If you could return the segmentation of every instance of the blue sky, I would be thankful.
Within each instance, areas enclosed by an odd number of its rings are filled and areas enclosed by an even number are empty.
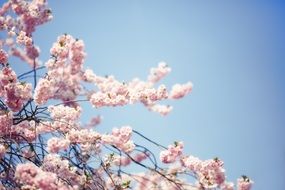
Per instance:
[[[128,124],[149,137],[167,145],[176,140],[182,140],[186,144],[185,153],[194,155],[204,159],[212,158],[217,156],[224,160],[228,178],[233,181],[242,174],[250,176],[255,181],[254,190],[281,190],[285,189],[285,142],[284,138],[285,110],[285,89],[284,84],[285,74],[285,21],[285,4],[281,1],[233,1],[221,0],[213,1],[135,0],[95,0],[78,1],[72,0],[66,0],[56,1],[49,1],[54,17],[53,21],[39,28],[35,35],[35,40],[42,50],[42,60],[47,61],[49,54],[49,49],[59,34],[68,33],[85,41],[87,54],[85,67],[94,69],[95,73],[102,75],[109,74],[115,75],[118,79],[127,81],[137,76],[143,79],[147,76],[150,67],[155,67],[160,60],[166,61],[172,68],[172,73],[162,82],[170,86],[174,83],[192,81],[194,85],[193,94],[179,101],[170,102],[174,107],[173,113],[166,117],[162,117],[158,114],[149,112],[140,105],[136,105],[120,108],[88,109],[85,118],[99,114],[104,116],[103,124],[97,129],[101,131],[107,131],[114,127]]]

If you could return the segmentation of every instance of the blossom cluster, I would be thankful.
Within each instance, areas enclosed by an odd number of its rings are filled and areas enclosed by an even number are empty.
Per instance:
[[[132,129],[130,126],[125,126],[121,128],[120,129],[116,128],[113,129],[111,134],[109,135],[104,135],[102,136],[102,140],[104,143],[113,145],[125,152],[132,152],[135,147],[135,146],[132,140],[131,141]]]
[[[143,103],[149,110],[157,112],[163,115],[167,115],[172,109],[172,107],[167,105],[161,105],[156,102],[167,99],[176,99],[181,98],[191,92],[192,88],[192,83],[190,82],[184,84],[177,84],[172,87],[176,87],[170,92],[170,96],[165,85],[159,85],[156,89],[153,85],[164,77],[169,73],[171,69],[164,62],[160,62],[157,68],[152,68],[148,77],[148,81],[143,81],[137,78],[135,78],[129,82],[120,82],[116,80],[114,76],[101,77],[96,75],[90,70],[86,70],[84,74],[84,79],[89,82],[94,83],[100,90],[91,94],[90,99],[91,104],[98,108],[105,106],[122,106],[128,104],[132,104],[138,102]]]
[[[167,150],[161,151],[160,154],[160,160],[164,163],[171,163],[175,162],[178,157],[182,154],[183,148],[184,147],[183,142],[175,142],[174,145],[169,145]]]
[[[1,96],[4,100],[7,106],[13,111],[19,111],[22,107],[25,102],[29,100],[32,96],[32,87],[31,83],[19,82],[17,78],[16,74],[12,68],[7,66],[4,66],[2,70],[0,72],[0,94]]]
[[[49,9],[45,0],[34,0],[30,1],[16,0],[9,0],[8,2],[4,3],[0,10],[0,31],[6,31],[7,39],[0,39],[0,48],[5,47],[9,48],[9,54],[17,57],[34,67],[39,64],[38,56],[39,58],[40,49],[34,44],[32,36],[37,26],[44,24],[52,19],[52,15],[50,9]],[[14,14],[8,14],[11,10]],[[16,19],[11,15],[16,15]],[[1,52],[0,57],[2,58]]]
[[[84,48],[84,44],[82,40],[78,40],[74,39],[71,35],[63,35],[57,38],[57,42],[54,43],[50,51],[52,56],[46,63],[48,71],[45,78],[41,78],[35,90],[34,98],[36,103],[39,105],[46,103],[50,99],[59,99],[68,102],[76,99],[76,97],[80,94],[81,90],[82,72],[82,66],[84,59],[85,55]]]

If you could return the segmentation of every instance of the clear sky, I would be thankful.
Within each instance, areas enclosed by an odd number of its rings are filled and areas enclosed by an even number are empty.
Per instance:
[[[140,105],[128,106],[123,108],[89,109],[84,118],[100,114],[104,116],[103,125],[97,128],[101,131],[107,131],[114,127],[128,124],[145,135],[166,145],[176,140],[185,141],[185,154],[192,154],[203,159],[209,159],[217,156],[224,160],[228,178],[234,180],[244,173],[249,176],[255,181],[254,190],[285,190],[285,184],[285,84],[285,2],[272,0],[265,1],[241,0],[237,1],[221,0],[212,1],[170,0],[92,0],[77,1],[73,0],[49,0],[54,17],[52,22],[40,27],[35,36],[36,44],[40,45],[42,52],[42,60],[46,61],[49,55],[49,49],[59,34],[68,33],[85,41],[87,54],[85,66],[94,69],[95,73],[102,75],[109,74],[115,75],[118,79],[127,81],[137,76],[143,79],[147,76],[150,67],[156,66],[159,61],[164,60],[172,67],[172,72],[163,82],[169,86],[177,82],[186,82],[190,80],[194,83],[193,94],[179,101],[170,102],[175,108],[169,116],[165,117],[149,112]]]

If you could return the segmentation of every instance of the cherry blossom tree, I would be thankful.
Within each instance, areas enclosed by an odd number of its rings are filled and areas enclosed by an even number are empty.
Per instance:
[[[81,103],[88,103],[96,109],[103,107],[125,106],[129,104],[143,104],[148,110],[165,116],[172,110],[171,106],[159,103],[167,99],[180,99],[192,91],[192,83],[174,84],[169,91],[165,85],[156,84],[170,73],[171,69],[165,62],[160,62],[157,67],[151,68],[146,80],[135,78],[128,82],[121,82],[113,76],[98,76],[90,69],[85,69],[83,64],[86,54],[84,48],[84,42],[68,34],[63,34],[56,39],[50,50],[50,58],[43,65],[39,59],[40,50],[33,38],[33,34],[39,25],[46,23],[52,19],[52,13],[45,0],[9,0],[3,4],[0,10],[0,31],[2,37],[0,41],[0,177],[0,189],[20,189],[27,190],[40,189],[44,190],[117,189],[134,189],[138,190],[147,189],[179,189],[199,190],[212,189],[231,190],[235,189],[234,183],[227,181],[223,161],[218,158],[202,160],[183,151],[184,144],[180,140],[166,147],[148,138],[128,125],[113,129],[111,132],[99,133],[94,127],[102,122],[100,115],[90,119],[90,123],[84,125],[79,121],[83,110]],[[9,63],[14,56],[30,66],[30,71],[17,75]],[[147,147],[131,140],[134,134],[148,141],[154,146],[159,148],[160,154],[156,155]],[[236,190],[249,190],[254,182],[247,177],[242,175],[237,181]],[[138,172],[130,172],[124,168],[135,164],[142,169]],[[45,76],[39,75],[39,71],[45,71]]]

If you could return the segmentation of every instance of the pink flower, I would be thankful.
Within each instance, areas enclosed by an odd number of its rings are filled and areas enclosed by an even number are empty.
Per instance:
[[[252,186],[253,182],[254,181],[250,180],[247,176],[243,176],[237,180],[237,190],[250,190]]]
[[[2,49],[0,49],[0,64],[6,64],[8,61],[8,54]]]
[[[143,152],[135,154],[136,155],[132,158],[136,161],[139,162],[141,162],[149,157],[149,153],[145,152]]]
[[[175,162],[178,157],[182,154],[183,146],[183,142],[175,142],[174,145],[169,145],[167,150],[161,151],[160,154],[160,160],[164,163],[171,163]]]
[[[22,156],[26,158],[30,158],[29,159],[35,156],[35,153],[32,151],[28,149],[24,149],[26,150],[22,150]]]
[[[120,129],[116,128],[113,129],[111,135],[102,135],[102,142],[106,144],[111,144],[115,146],[125,152],[129,153],[133,151],[135,147],[134,143],[130,140],[132,133],[132,128],[128,126],[125,126],[121,128]]]
[[[8,10],[10,7],[11,3],[9,2],[5,2],[7,3],[4,3],[0,9],[0,16],[4,15]]]
[[[32,84],[30,83],[17,83],[15,87],[15,96],[19,97],[24,101],[26,101],[30,99],[31,97],[32,99]]]
[[[53,84],[50,80],[43,78],[41,78],[38,83],[36,87],[34,95],[34,99],[36,104],[41,105],[47,102],[48,99],[52,97],[52,94],[54,94],[55,88],[54,90]]]
[[[174,99],[178,99],[184,97],[184,96],[192,91],[193,85],[191,82],[189,82],[185,84],[175,84],[172,88],[171,92],[170,93],[170,98]]]
[[[66,139],[62,139],[54,137],[50,138],[47,142],[47,150],[51,153],[57,153],[61,150],[67,150],[70,144],[70,141]]]
[[[187,157],[182,159],[182,161],[183,165],[189,169],[194,172],[199,171],[202,166],[202,161],[198,158],[193,156],[189,156]]]
[[[19,123],[20,124],[14,125],[12,126],[9,132],[9,136],[11,137],[18,142],[30,142],[34,141],[37,137],[38,134],[34,131],[36,130],[35,126],[35,122],[33,121],[28,121],[26,120]]]
[[[22,31],[21,30],[17,37],[16,42],[22,45],[27,46],[31,46],[33,45],[32,38],[28,37],[26,34],[26,32]]]
[[[148,81],[152,83],[156,83],[157,82],[167,75],[169,72],[170,74],[171,69],[170,66],[169,68],[165,62],[161,62],[159,63],[157,68],[151,68],[150,73],[148,77]]]
[[[31,163],[28,163],[24,164],[18,164],[16,168],[15,177],[20,181],[23,183],[30,185],[32,185],[34,184],[34,180],[36,176],[37,176],[40,171],[40,169],[38,167]]]
[[[49,105],[48,110],[51,114],[51,117],[56,120],[57,120],[61,119],[59,120],[73,121],[77,120],[80,116],[81,112],[81,108],[79,107],[75,108],[67,106],[61,105],[57,105],[59,106],[50,106]]]
[[[39,189],[46,190],[57,190],[58,188],[57,184],[56,183],[57,179],[57,175],[53,173],[49,172],[40,172],[36,177],[34,180],[36,181],[34,182]]]
[[[28,163],[24,164],[18,164],[16,168],[15,177],[15,178],[23,184],[23,186],[30,187],[35,187],[38,189],[52,190],[56,190],[58,189],[57,186],[56,181],[57,183],[57,177],[55,173],[47,172],[44,171],[40,168],[31,163]]]
[[[96,75],[94,74],[93,70],[89,69],[86,69],[83,76],[83,80],[87,82],[94,83],[95,83],[96,79]]]
[[[58,177],[58,179],[62,179],[70,181],[68,186],[66,183],[61,184],[59,180],[57,184],[58,185],[58,189],[62,188],[62,185],[66,189],[71,189],[70,185],[71,186],[79,186],[83,185],[87,183],[86,177],[84,173],[76,167],[69,163],[69,161],[65,159],[61,158],[61,156],[56,154],[49,154],[45,156],[43,163],[41,167],[44,172],[55,173]]]
[[[221,186],[221,190],[234,190],[234,184],[231,182],[224,182]]]
[[[0,72],[0,80],[1,86],[5,86],[10,83],[14,83],[17,81],[17,77],[16,74],[12,68],[8,67],[4,67]]]
[[[32,85],[29,83],[23,83],[17,82],[17,77],[15,72],[9,67],[4,67],[0,72],[0,94],[5,100],[6,105],[13,111],[19,111],[22,107],[24,102],[28,100],[32,97]]]
[[[157,104],[149,106],[149,110],[159,113],[164,116],[165,116],[169,113],[170,113],[173,108],[172,106],[166,105],[162,105]]]
[[[182,164],[196,174],[200,185],[205,188],[213,188],[222,185],[225,181],[225,171],[223,167],[223,162],[219,159],[217,158],[209,160],[203,161],[195,157],[191,156],[182,159]]]
[[[9,108],[13,111],[19,111],[22,107],[23,103],[28,100],[32,97],[32,85],[28,83],[10,83],[5,86],[6,94],[6,102]]]
[[[175,161],[176,157],[172,156],[169,151],[165,150],[166,151],[161,151],[160,154],[160,160],[164,163],[173,163]]]
[[[95,127],[100,124],[102,120],[102,116],[99,115],[95,117],[92,117],[88,124],[86,124],[86,126],[84,127],[89,128]]]
[[[74,143],[95,143],[96,141],[101,139],[101,134],[91,129],[70,129],[72,130],[68,131],[66,138],[67,139],[71,142]]]
[[[13,113],[8,111],[0,111],[0,132],[1,136],[3,136],[9,133],[11,127],[13,123]]]
[[[112,162],[117,166],[127,166],[131,164],[131,159],[129,157],[114,155],[112,155],[111,158],[110,157],[108,161],[107,159],[107,162],[110,161]]]
[[[26,54],[31,60],[35,60],[38,56],[39,57],[40,50],[39,47],[38,47],[34,45],[35,46],[28,46],[26,49]],[[35,65],[37,66],[37,62],[34,62],[36,63]],[[34,64],[34,63],[32,64],[33,66]],[[26,41],[25,43],[27,43]]]

